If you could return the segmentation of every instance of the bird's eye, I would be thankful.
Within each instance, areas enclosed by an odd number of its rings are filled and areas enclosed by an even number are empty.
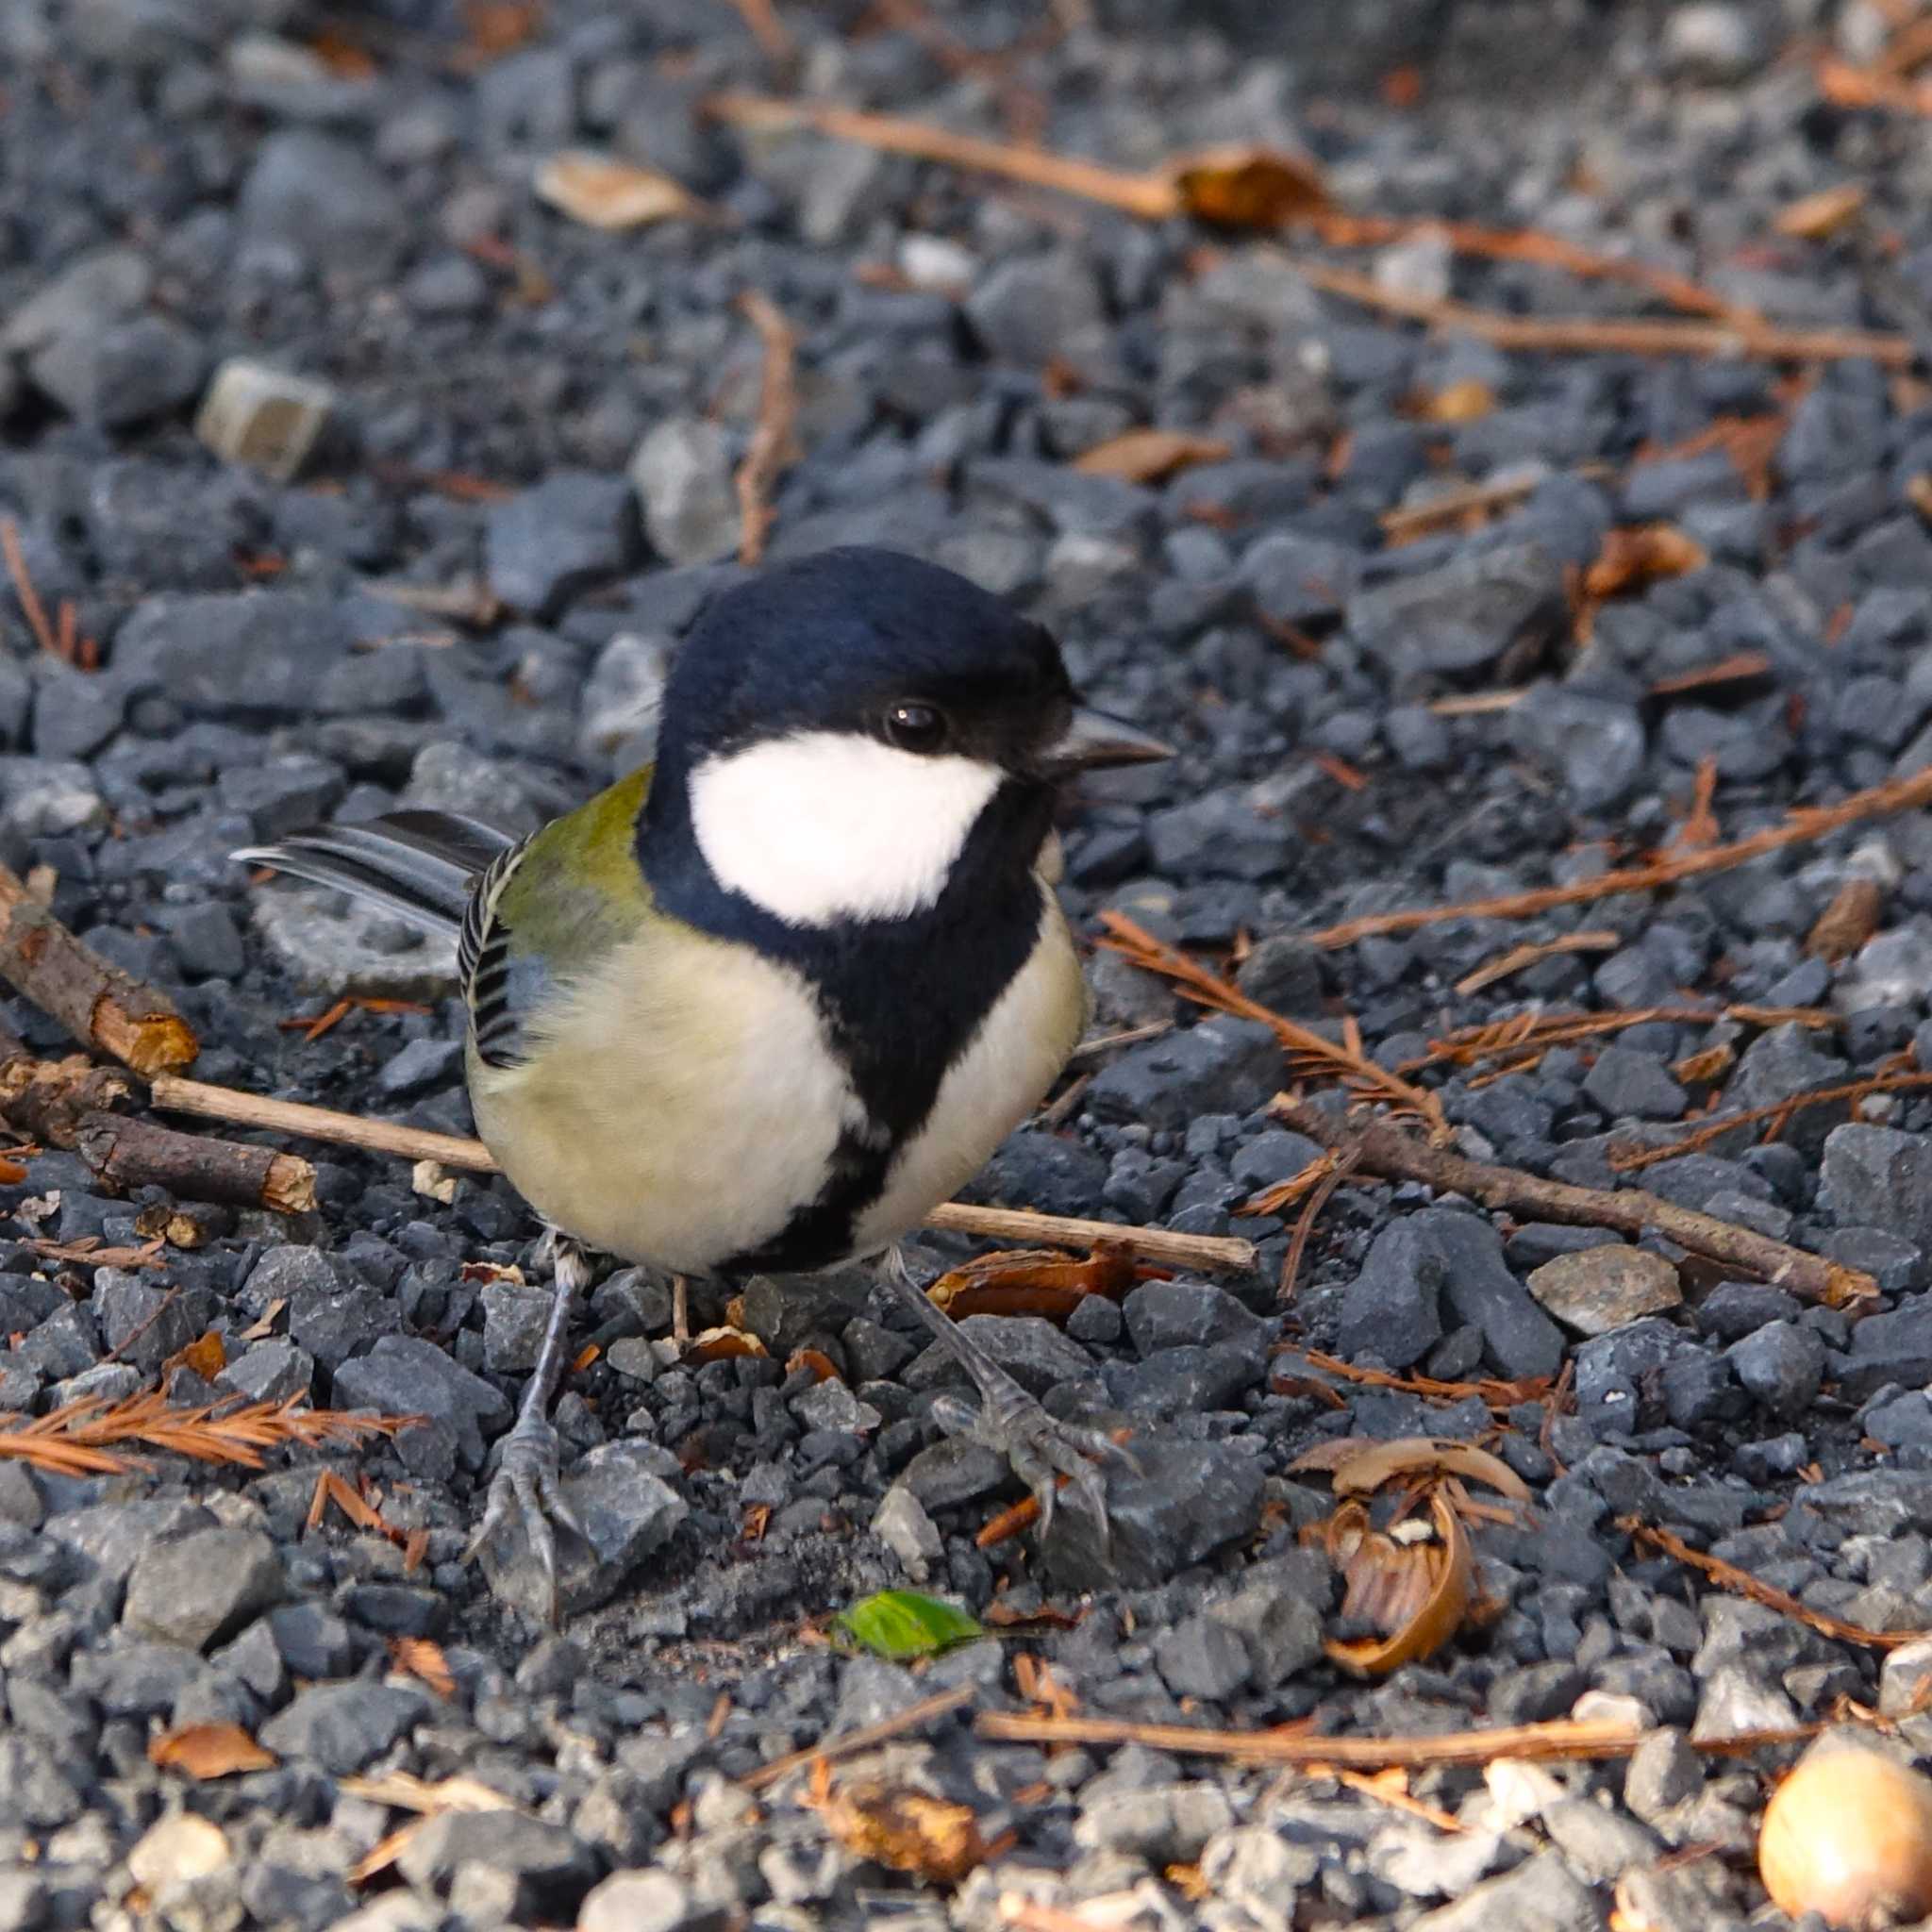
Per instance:
[[[938,749],[944,740],[946,731],[945,721],[938,709],[930,705],[910,701],[894,704],[887,710],[884,722],[886,738],[895,746],[913,753],[929,753]]]

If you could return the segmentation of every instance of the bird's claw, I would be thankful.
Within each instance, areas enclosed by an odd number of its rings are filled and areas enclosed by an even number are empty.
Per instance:
[[[529,1545],[530,1559],[540,1574],[553,1626],[560,1621],[554,1522],[588,1543],[587,1529],[561,1491],[559,1440],[554,1427],[540,1413],[521,1417],[502,1445],[499,1465],[490,1486],[483,1518],[463,1555],[465,1564],[475,1560],[488,1542],[517,1517]]]
[[[941,1398],[934,1407],[934,1417],[948,1433],[967,1433],[1004,1456],[1039,1507],[1038,1529],[1042,1540],[1049,1533],[1058,1501],[1067,1496],[1094,1522],[1104,1550],[1111,1539],[1105,1483],[1098,1465],[1116,1461],[1137,1475],[1142,1471],[1139,1459],[1108,1433],[1057,1419],[1030,1396],[974,1410],[954,1398]]]

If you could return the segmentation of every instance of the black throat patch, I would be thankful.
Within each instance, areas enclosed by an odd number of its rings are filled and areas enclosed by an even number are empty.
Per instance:
[[[660,769],[639,830],[638,858],[658,904],[671,914],[720,938],[744,943],[802,974],[817,996],[832,1041],[869,1119],[869,1129],[842,1135],[823,1190],[772,1241],[721,1263],[719,1274],[806,1272],[836,1263],[850,1255],[857,1221],[881,1193],[893,1158],[929,1117],[942,1080],[1039,941],[1046,906],[1033,864],[1051,822],[1051,790],[1007,781],[984,808],[934,906],[901,919],[849,922],[827,928],[792,926],[718,881],[696,846],[684,787]]]

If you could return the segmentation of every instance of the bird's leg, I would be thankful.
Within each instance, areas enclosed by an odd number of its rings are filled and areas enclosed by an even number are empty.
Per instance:
[[[1104,1543],[1108,1525],[1105,1489],[1093,1460],[1111,1458],[1137,1469],[1135,1458],[1106,1433],[1057,1420],[918,1287],[896,1245],[880,1257],[878,1276],[919,1318],[969,1374],[982,1398],[976,1414],[954,1398],[941,1397],[934,1405],[934,1416],[949,1433],[967,1433],[1004,1455],[1039,1506],[1041,1535],[1049,1528],[1061,1479],[1096,1522]]]
[[[681,1274],[673,1274],[672,1279],[673,1314],[672,1321],[672,1339],[681,1348],[689,1342],[690,1336],[687,1277]]]
[[[553,1519],[588,1542],[588,1535],[560,1492],[559,1441],[546,1411],[562,1377],[570,1321],[591,1272],[586,1255],[575,1241],[552,1228],[546,1238],[553,1280],[553,1302],[537,1361],[525,1389],[517,1420],[502,1445],[499,1464],[489,1491],[484,1516],[463,1557],[473,1561],[484,1544],[516,1515],[520,1516],[531,1554],[547,1591],[552,1625],[558,1622],[557,1568]]]

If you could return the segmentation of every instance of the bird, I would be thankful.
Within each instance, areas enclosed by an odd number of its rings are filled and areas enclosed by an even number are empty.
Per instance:
[[[458,941],[467,1089],[478,1135],[543,1226],[553,1294],[541,1345],[467,1556],[519,1521],[555,1623],[558,1617],[555,1525],[583,1536],[560,1483],[560,1443],[547,1414],[564,1367],[571,1317],[593,1273],[592,1254],[731,1284],[865,1262],[967,1372],[981,1406],[934,1405],[942,1427],[966,1428],[1003,1452],[1049,1521],[1061,1484],[1106,1526],[1104,1463],[1133,1455],[1103,1433],[1055,1419],[919,1288],[899,1246],[1044,1099],[1084,1034],[1090,1004],[1077,946],[1056,892],[1058,797],[1083,772],[1172,757],[1159,739],[1080,704],[1055,636],[1010,604],[946,568],[892,551],[851,545],[776,564],[713,597],[676,650],[663,692],[655,760],[522,840],[475,819],[420,808],[319,826],[234,857],[344,891]]]

